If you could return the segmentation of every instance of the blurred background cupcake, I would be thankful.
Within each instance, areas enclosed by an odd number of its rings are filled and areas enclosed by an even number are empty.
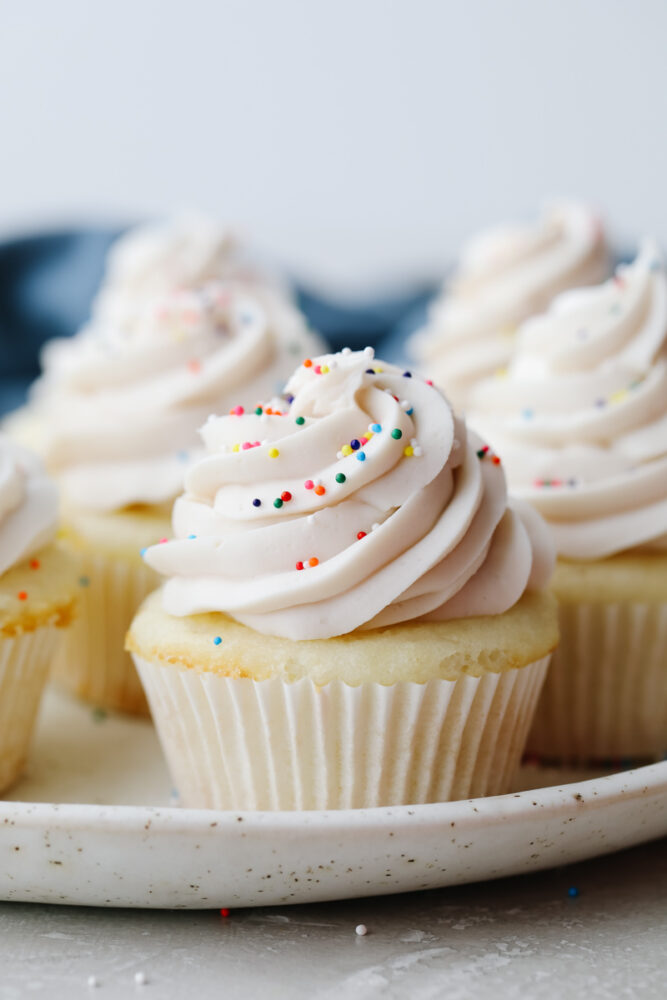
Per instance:
[[[79,571],[75,561],[54,543],[58,517],[56,487],[46,476],[39,459],[0,435],[0,793],[6,790],[23,771],[42,693],[52,659],[74,616]]]
[[[90,322],[76,336],[48,342],[42,354],[43,374],[31,391],[29,404],[7,422],[10,433],[35,445],[56,478],[62,493],[62,536],[83,562],[82,611],[56,662],[53,675],[62,685],[99,706],[145,713],[146,701],[130,660],[123,651],[124,635],[135,608],[158,580],[139,555],[142,548],[168,535],[170,504],[182,488],[184,470],[199,442],[197,431],[210,413],[249,406],[281,389],[298,356],[319,350],[321,343],[277,284],[239,265],[228,237],[214,224],[197,220],[150,227],[124,237],[111,252],[108,278],[96,298]]]
[[[210,418],[202,432],[207,454],[186,473],[186,490],[174,507],[175,540],[147,549],[145,561],[168,578],[164,588],[142,604],[128,636],[173,777],[184,805],[229,809],[328,809],[436,801],[509,791],[557,633],[555,600],[545,591],[554,557],[545,525],[529,506],[508,507],[503,469],[496,456],[456,418],[441,392],[417,376],[375,360],[372,349],[305,359],[287,385],[289,405],[283,415],[247,414]],[[239,451],[237,441],[264,437],[261,447]]]
[[[531,316],[543,311],[556,294],[570,288],[586,285],[603,279],[609,272],[608,251],[599,217],[590,209],[575,202],[560,202],[549,206],[534,223],[502,226],[483,232],[466,245],[453,275],[431,308],[427,326],[412,337],[407,349],[425,373],[443,388],[456,409],[463,411],[468,405],[472,388],[481,379],[505,368],[513,353],[518,325]]]
[[[553,587],[560,603],[561,644],[555,655],[529,741],[530,749],[549,757],[572,760],[659,757],[667,748],[667,279],[662,255],[654,240],[644,240],[637,258],[604,284],[558,296],[547,313],[526,323],[519,332],[518,349],[505,377],[483,381],[472,393],[470,419],[502,455],[512,494],[530,502],[547,519],[559,556]]]

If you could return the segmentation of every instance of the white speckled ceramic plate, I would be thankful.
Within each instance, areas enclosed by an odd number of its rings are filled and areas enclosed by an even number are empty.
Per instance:
[[[521,786],[553,784],[500,797],[421,806],[310,813],[236,813],[178,809],[169,806],[169,782],[151,723],[118,717],[104,717],[51,692],[45,700],[34,749],[31,772],[0,806],[0,899],[110,906],[189,908],[262,905],[317,901],[431,888],[520,873],[585,859],[667,834],[667,762],[599,777],[523,769]]]

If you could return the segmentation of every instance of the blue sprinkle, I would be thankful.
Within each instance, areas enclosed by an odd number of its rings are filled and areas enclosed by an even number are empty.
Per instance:
[[[407,410],[406,411],[406,415],[410,416],[414,413],[414,409],[415,408],[411,407]]]
[[[525,419],[530,419],[534,416],[534,412],[531,408],[526,408],[521,411],[521,416]]]
[[[181,461],[187,461],[189,456],[187,451],[183,450],[177,452],[177,458]]]
[[[375,423],[371,425],[371,429],[374,433],[378,433],[382,431],[382,428],[380,424]]]
[[[195,539],[197,536],[194,534],[190,534],[189,536],[188,534],[188,539]]]
[[[368,374],[374,374],[376,373],[374,369],[367,369],[366,372]]]
[[[294,396],[290,394],[286,394],[285,397],[287,403],[291,405],[294,399]]]
[[[220,636],[216,636],[213,640],[214,645],[219,645],[222,643],[222,639]]]
[[[573,886],[568,889],[568,896],[572,898],[574,898],[578,897],[579,893],[579,889],[578,888]]]
[[[411,372],[407,371],[406,371],[403,373],[403,377],[411,378],[412,376]]]
[[[362,451],[358,451],[356,454],[356,458],[361,462],[362,462],[366,460],[366,454]]]
[[[145,547],[140,550],[140,554],[143,559],[144,556],[148,549],[148,547]]]
[[[603,399],[596,399],[594,405],[597,407],[604,407],[606,401]]]
[[[360,442],[358,439],[352,439],[350,442],[350,446],[353,450],[357,450],[361,447]]]
[[[253,499],[252,503],[254,507],[258,507],[261,506],[261,500],[258,498],[254,498],[256,499]]]

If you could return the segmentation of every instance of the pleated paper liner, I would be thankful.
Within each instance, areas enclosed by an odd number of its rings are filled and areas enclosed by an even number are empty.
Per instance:
[[[0,793],[4,791],[20,776],[27,758],[32,734],[43,690],[56,647],[64,637],[62,630],[46,626],[14,637],[0,637]]]
[[[77,618],[67,633],[54,664],[52,676],[58,685],[93,705],[141,715],[149,715],[148,703],[131,658],[124,650],[125,636],[134,615],[144,597],[156,587],[159,581],[156,572],[143,564],[102,553],[83,552],[82,557],[82,581]]]
[[[135,657],[174,783],[184,806],[236,810],[317,810],[413,804],[508,792],[522,753],[549,657],[519,669],[450,681],[434,679],[426,683],[364,684],[353,687],[337,680],[320,687],[305,678],[298,681],[236,679],[162,663]]]
[[[573,762],[660,759],[667,749],[667,605],[656,603],[560,603],[561,642],[553,657],[528,740],[527,751],[547,759]]]

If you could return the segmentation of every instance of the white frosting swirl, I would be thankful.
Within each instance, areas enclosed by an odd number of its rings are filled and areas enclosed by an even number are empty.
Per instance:
[[[549,521],[559,554],[575,559],[597,559],[638,546],[667,548],[667,277],[660,252],[654,241],[646,240],[633,264],[619,268],[616,277],[599,286],[566,293],[555,300],[548,313],[526,323],[520,332],[519,350],[506,376],[481,383],[473,393],[471,423],[488,436],[502,456],[512,493],[531,502]]]
[[[185,464],[199,448],[197,429],[210,413],[238,405],[249,406],[279,390],[294,366],[294,358],[321,344],[307,329],[301,315],[287,301],[277,301],[270,320],[263,308],[236,285],[212,280],[205,284],[173,293],[146,308],[140,320],[124,326],[96,321],[72,338],[49,342],[43,353],[44,374],[34,388],[33,405],[44,427],[44,453],[49,467],[57,475],[67,503],[80,508],[107,511],[138,503],[158,504],[172,500],[182,489]]]
[[[48,479],[40,462],[34,455],[10,441],[7,437],[0,435],[0,575],[17,563],[27,558],[54,539],[56,531],[58,510],[56,486]]]
[[[178,616],[220,610],[261,632],[297,639],[323,638],[409,620],[434,620],[502,612],[512,606],[528,587],[541,587],[550,575],[552,558],[547,533],[530,508],[508,509],[503,469],[455,416],[441,393],[418,377],[373,360],[372,348],[362,352],[329,355],[300,367],[286,386],[293,399],[283,416],[251,415],[210,418],[202,432],[208,455],[192,467],[186,477],[186,492],[174,507],[175,540],[147,549],[145,561],[169,578],[164,589],[165,610]]]
[[[230,231],[209,217],[192,214],[185,214],[174,218],[135,227],[114,242],[107,259],[104,280],[93,306],[93,323],[125,330],[137,323],[142,325],[146,314],[172,293],[198,286],[213,280],[231,279],[256,292],[269,289],[278,295],[279,287],[249,263],[244,252]]]
[[[533,225],[501,227],[476,237],[464,250],[456,273],[432,308],[429,324],[413,338],[411,348],[420,364],[443,389],[458,410],[467,407],[471,388],[479,380],[506,366],[514,350],[516,328],[527,318],[544,310],[555,295],[567,289],[600,281],[608,273],[606,248],[599,220],[588,208],[575,203],[555,204]]]

